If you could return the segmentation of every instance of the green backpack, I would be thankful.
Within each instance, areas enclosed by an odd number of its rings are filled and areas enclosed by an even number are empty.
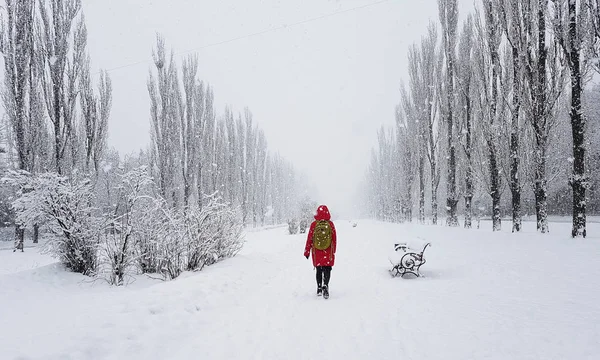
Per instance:
[[[331,226],[329,222],[325,220],[319,220],[316,224],[314,229],[313,238],[313,245],[316,249],[320,250],[324,250],[328,249],[331,245],[332,239],[332,230]]]

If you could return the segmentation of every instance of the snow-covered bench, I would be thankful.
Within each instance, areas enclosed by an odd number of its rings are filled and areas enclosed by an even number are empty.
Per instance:
[[[409,273],[419,277],[421,276],[419,269],[426,261],[424,255],[425,249],[432,244],[428,243],[425,244],[420,252],[411,247],[406,243],[398,243],[394,245],[394,252],[390,255],[389,259],[393,266],[390,270],[390,272],[394,277],[400,275],[402,278],[405,274]]]

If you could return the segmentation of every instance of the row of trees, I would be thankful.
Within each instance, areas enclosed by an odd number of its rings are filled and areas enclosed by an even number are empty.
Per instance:
[[[418,220],[425,222],[426,198],[430,201],[431,222],[438,222],[438,188],[443,177],[446,185],[446,225],[457,226],[460,195],[464,198],[464,227],[471,227],[473,214],[489,210],[495,232],[501,228],[503,190],[508,187],[511,195],[512,231],[520,231],[524,204],[529,205],[526,189],[531,189],[538,231],[548,232],[548,212],[549,182],[554,182],[564,195],[563,185],[570,185],[572,194],[573,237],[586,235],[586,192],[592,186],[586,166],[598,154],[586,152],[590,142],[586,138],[589,118],[597,123],[597,113],[593,106],[599,94],[596,89],[584,87],[593,72],[600,73],[600,2],[596,0],[482,0],[475,12],[466,16],[459,33],[457,0],[438,0],[440,24],[430,22],[427,34],[409,49],[409,82],[401,87],[401,101],[396,110],[396,128],[391,130],[381,129],[379,136],[379,151],[374,151],[368,175],[369,206],[376,215],[385,219],[411,220],[415,193],[418,200]],[[573,165],[569,175],[567,167],[569,163]],[[492,205],[483,196],[488,195]]]
[[[79,0],[53,0],[49,1],[21,0],[6,0],[2,15],[0,47],[4,62],[4,85],[1,90],[2,101],[6,114],[7,128],[7,164],[29,172],[55,171],[60,174],[70,175],[76,168],[90,174],[95,172],[105,148],[107,126],[111,105],[111,78],[103,72],[96,90],[91,83],[90,60],[86,50],[87,32]],[[17,247],[23,247],[24,228],[16,227]],[[37,241],[37,224],[33,241]]]
[[[269,154],[265,135],[255,123],[249,109],[236,116],[229,107],[220,117],[215,110],[213,89],[200,80],[197,57],[186,57],[179,69],[172,53],[168,56],[162,38],[158,37],[147,87],[150,100],[151,142],[150,147],[126,158],[107,148],[108,125],[112,101],[112,84],[107,72],[100,72],[95,87],[86,48],[87,34],[80,0],[5,0],[2,16],[0,50],[4,57],[4,85],[1,90],[6,116],[2,126],[4,141],[2,148],[3,171],[0,209],[11,212],[1,217],[16,227],[15,249],[22,250],[26,227],[32,229],[35,243],[40,232],[48,235],[48,248],[68,269],[88,275],[104,274],[112,284],[122,284],[131,272],[157,273],[166,278],[173,278],[186,270],[198,270],[221,259],[235,255],[242,245],[242,226],[283,223],[295,212],[304,184],[291,165],[278,155]]]
[[[254,122],[252,113],[246,108],[243,114],[236,115],[229,107],[218,120],[214,106],[214,96],[212,88],[198,79],[198,58],[193,54],[184,59],[180,72],[172,54],[167,56],[164,40],[159,36],[153,53],[154,65],[148,81],[148,89],[151,101],[152,142],[151,159],[153,174],[158,181],[161,195],[174,207],[184,208],[194,204],[203,205],[203,195],[217,194],[229,203],[240,206],[243,225],[263,225],[267,222],[283,223],[291,214],[306,186],[296,174],[292,166],[279,156],[269,154],[265,135]]]

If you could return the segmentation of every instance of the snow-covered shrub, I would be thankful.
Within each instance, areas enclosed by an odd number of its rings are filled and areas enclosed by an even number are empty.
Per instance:
[[[289,234],[294,235],[292,234],[297,234],[299,229],[298,225],[298,221],[294,218],[292,218],[288,220],[288,230]]]
[[[187,253],[186,254],[187,261],[186,270],[200,270],[205,266],[213,264],[218,261],[227,258],[235,256],[242,248],[242,224],[238,219],[239,217],[235,210],[228,205],[223,203],[217,199],[211,199],[202,209],[196,210],[192,209],[186,212],[185,219]]]
[[[163,240],[163,235],[167,232],[163,223],[163,219],[158,216],[163,209],[161,201],[153,199],[148,205],[140,209],[139,216],[136,220],[137,230],[134,234],[135,243],[137,254],[137,260],[142,273],[160,273],[159,245]]]
[[[235,256],[242,247],[242,226],[237,212],[228,205],[223,203],[216,199],[211,199],[200,209],[191,207],[180,211],[172,209],[165,201],[157,199],[142,212],[146,215],[139,217],[140,224],[139,231],[135,234],[138,253],[138,263],[144,273],[159,273],[166,279],[172,279],[180,275],[184,271],[197,271],[220,260]]]
[[[299,225],[299,230],[300,234],[302,234],[306,233],[307,227],[308,229],[309,224],[308,220],[305,218],[304,218],[300,220]]]
[[[178,277],[183,270],[185,261],[184,254],[185,232],[180,214],[171,208],[164,199],[155,199],[146,216],[139,219],[144,229],[140,233],[138,244],[140,264],[142,271],[149,273],[157,273],[162,275],[167,279],[172,279]]]
[[[15,225],[15,215],[13,209],[11,205],[13,194],[14,192],[12,188],[7,186],[2,186],[4,187],[0,187],[0,228],[5,227],[11,227]]]
[[[87,275],[95,274],[98,262],[97,251],[99,241],[98,237],[101,223],[98,218],[94,216],[94,195],[90,180],[85,178],[71,180],[54,173],[45,173],[34,175],[24,171],[9,171],[3,181],[8,184],[15,185],[20,189],[18,196],[12,204],[16,214],[17,223],[27,226],[45,222],[47,227],[54,236],[50,238],[47,244],[49,252],[58,258],[60,262],[73,271]]]
[[[142,166],[123,174],[119,174],[120,181],[111,191],[116,198],[110,212],[103,214],[104,226],[101,235],[101,254],[100,258],[103,270],[107,276],[109,283],[122,286],[125,276],[136,268],[136,255],[133,234],[137,231],[140,224],[138,219],[146,215],[141,209],[148,205],[151,201],[148,195],[151,189],[152,179],[148,174],[146,167]]]
[[[242,247],[242,225],[239,214],[236,209],[216,198],[208,198],[202,208],[189,207],[183,210],[173,208],[163,199],[152,195],[155,186],[146,168],[142,166],[126,172],[122,169],[115,170],[103,185],[106,194],[101,199],[95,196],[94,185],[87,179],[77,179],[75,174],[71,180],[53,173],[33,175],[23,171],[12,171],[2,180],[20,189],[16,199],[12,204],[18,223],[24,226],[43,223],[54,236],[47,242],[49,251],[68,268],[87,275],[104,275],[111,284],[122,285],[127,275],[136,272],[161,274],[165,279],[174,279],[184,271],[196,271],[223,259],[235,256]]]

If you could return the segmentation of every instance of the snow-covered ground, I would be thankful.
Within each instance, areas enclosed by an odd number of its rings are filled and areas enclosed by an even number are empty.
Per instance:
[[[247,245],[237,257],[167,283],[140,277],[130,286],[118,288],[64,271],[51,259],[30,247],[24,254],[0,249],[0,359],[397,359],[600,359],[600,238],[569,239],[569,223],[552,223],[550,235],[535,234],[533,223],[526,223],[525,233],[515,235],[506,231],[492,234],[488,223],[470,231],[439,226],[399,225],[360,220],[355,229],[346,221],[337,221],[338,245],[337,262],[332,273],[330,299],[317,298],[312,263],[302,257],[305,235],[288,236],[283,228],[247,232]],[[395,242],[414,240],[418,235],[434,245],[426,251],[427,263],[422,267],[423,278],[391,278],[388,256]],[[600,234],[600,224],[590,224],[588,234]]]

